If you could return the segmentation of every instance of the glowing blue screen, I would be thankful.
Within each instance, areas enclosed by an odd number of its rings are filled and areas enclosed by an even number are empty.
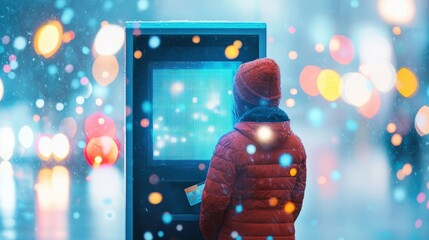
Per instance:
[[[240,62],[156,62],[149,65],[152,74],[153,86],[153,117],[152,121],[153,133],[153,160],[210,160],[219,138],[231,130],[233,125],[232,106],[233,101],[232,92],[233,79]]]

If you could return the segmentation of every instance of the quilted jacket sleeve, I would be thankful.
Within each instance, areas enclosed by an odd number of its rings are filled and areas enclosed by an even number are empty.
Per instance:
[[[302,146],[302,158],[299,163],[296,178],[297,176],[296,182],[291,195],[292,201],[295,205],[295,211],[293,212],[294,220],[296,221],[302,208],[303,201],[304,197],[304,193],[306,185],[307,170],[306,165],[306,154],[304,149]]]
[[[236,176],[236,171],[235,166],[231,159],[233,151],[229,148],[228,140],[224,137],[219,142],[212,157],[202,196],[202,202],[200,212],[200,228],[203,235],[204,239],[209,240],[217,239],[220,228],[221,228],[226,210],[230,202],[230,197],[232,193],[234,183]]]

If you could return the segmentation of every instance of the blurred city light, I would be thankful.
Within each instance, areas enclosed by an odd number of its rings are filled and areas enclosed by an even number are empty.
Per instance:
[[[94,42],[94,49],[97,54],[102,55],[113,55],[117,53],[122,47],[124,43],[125,39],[125,32],[123,28],[117,25],[111,24],[104,24],[101,28],[96,35]]]
[[[367,103],[370,99],[372,95],[372,85],[369,80],[366,79],[362,74],[356,73],[348,73],[342,77],[343,81],[343,92],[342,97],[346,102],[355,106],[362,106]]]
[[[57,52],[61,45],[62,41],[63,31],[63,27],[59,21],[53,20],[41,26],[37,31],[34,38],[34,48],[37,54],[41,55],[46,58],[50,58]]]
[[[349,64],[351,63],[354,58],[355,52],[353,43],[350,39],[345,36],[341,35],[334,35],[331,39],[329,43],[329,51],[332,58],[337,62],[344,65]]]
[[[414,0],[378,0],[377,3],[378,11],[380,15],[387,23],[400,25],[405,24],[409,24],[414,18],[416,11],[416,4]]]
[[[317,78],[317,87],[320,93],[326,100],[330,101],[334,101],[340,97],[342,93],[342,84],[343,86],[342,80],[340,76],[336,71],[329,69],[325,69],[320,72]]]
[[[5,128],[0,128],[0,158],[4,160],[10,160],[14,152],[15,142],[15,136],[13,130],[9,127],[3,127]]]
[[[20,130],[18,134],[18,139],[22,147],[23,146],[25,148],[29,148],[32,146],[34,139],[34,135],[32,130],[28,125],[24,125]]]

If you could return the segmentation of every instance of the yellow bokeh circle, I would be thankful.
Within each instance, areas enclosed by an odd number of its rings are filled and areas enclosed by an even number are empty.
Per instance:
[[[397,76],[396,87],[399,93],[403,96],[407,98],[411,98],[417,91],[419,86],[419,83],[416,76],[415,75],[410,69],[406,68],[402,68],[397,72]]]
[[[342,88],[342,81],[340,76],[336,71],[329,69],[324,69],[326,70],[322,70],[317,78],[317,87],[321,95],[327,100],[332,102],[339,98],[341,96]]]

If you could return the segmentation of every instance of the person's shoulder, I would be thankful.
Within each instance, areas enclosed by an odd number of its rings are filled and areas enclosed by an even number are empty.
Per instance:
[[[234,148],[234,143],[238,142],[237,141],[241,136],[241,135],[238,131],[234,129],[229,132],[225,134],[219,139],[218,144],[224,147],[229,148]]]

